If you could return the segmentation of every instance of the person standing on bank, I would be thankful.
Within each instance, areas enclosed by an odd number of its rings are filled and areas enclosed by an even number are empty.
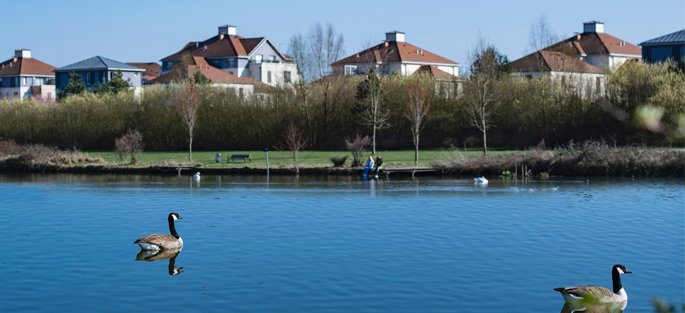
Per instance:
[[[367,165],[364,169],[364,171],[363,175],[366,176],[370,172],[368,171],[372,171],[374,167],[374,161],[372,157],[373,156],[369,156],[369,158],[367,161]]]

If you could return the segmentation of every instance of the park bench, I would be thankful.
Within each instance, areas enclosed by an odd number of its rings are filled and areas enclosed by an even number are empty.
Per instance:
[[[241,158],[244,162],[244,163],[248,160],[250,160],[251,163],[250,154],[234,154],[227,158],[227,163],[229,163],[235,160],[241,160]]]

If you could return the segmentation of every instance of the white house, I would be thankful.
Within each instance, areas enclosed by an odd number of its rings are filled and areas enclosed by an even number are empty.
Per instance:
[[[543,50],[559,51],[595,66],[604,69],[610,69],[619,66],[628,60],[642,58],[642,53],[641,48],[635,45],[605,33],[604,28],[604,23],[592,20],[583,24],[583,32],[575,35],[569,38],[544,49]]]
[[[411,75],[420,69],[424,70],[429,68],[431,72],[439,71],[456,78],[458,77],[460,64],[413,45],[405,41],[405,33],[398,31],[386,32],[386,40],[380,44],[335,62],[331,64],[334,74],[355,75],[364,74],[368,72],[369,68],[374,67],[380,74],[388,74],[393,72],[397,72],[403,76],[407,76]],[[438,76],[445,77],[441,72]]]
[[[183,47],[180,51],[162,59],[162,73],[168,73],[172,66],[180,62],[184,54],[189,54],[193,56],[202,57],[211,65],[228,73],[241,78],[252,78],[272,86],[296,82],[298,78],[296,65],[293,58],[281,53],[271,41],[266,37],[247,38],[237,35],[237,27],[228,25],[218,26],[218,34],[204,41],[190,42]]]
[[[55,74],[52,72],[57,68],[33,58],[30,49],[19,49],[15,51],[15,56],[7,61],[0,63],[0,99],[7,99],[12,98],[27,99],[32,97],[44,99],[55,99]]]

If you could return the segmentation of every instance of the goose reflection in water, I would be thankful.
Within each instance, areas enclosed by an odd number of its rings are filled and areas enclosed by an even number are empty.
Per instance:
[[[169,275],[177,275],[183,272],[183,267],[175,268],[175,262],[176,258],[182,249],[167,249],[163,250],[142,250],[137,254],[136,261],[147,261],[149,262],[169,259],[168,271]]]
[[[627,305],[627,301],[616,303],[585,303],[581,302],[566,302],[561,311],[561,313],[601,313],[621,313],[625,309]]]

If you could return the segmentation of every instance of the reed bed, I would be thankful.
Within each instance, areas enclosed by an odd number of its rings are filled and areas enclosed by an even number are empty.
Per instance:
[[[465,157],[457,151],[453,157],[437,160],[437,166],[446,173],[458,175],[500,175],[506,171],[520,175],[524,173],[536,176],[640,176],[681,177],[685,175],[685,151],[670,149],[656,149],[634,146],[616,147],[600,142],[587,142],[580,144],[571,143],[553,150],[544,150],[536,149],[487,157]]]

